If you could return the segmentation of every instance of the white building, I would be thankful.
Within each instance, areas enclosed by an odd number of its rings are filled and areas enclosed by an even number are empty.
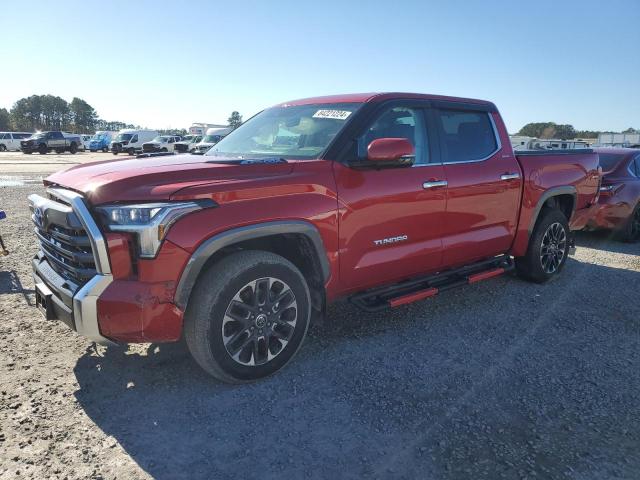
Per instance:
[[[602,133],[598,135],[597,146],[624,147],[632,145],[636,145],[640,144],[640,133]]]

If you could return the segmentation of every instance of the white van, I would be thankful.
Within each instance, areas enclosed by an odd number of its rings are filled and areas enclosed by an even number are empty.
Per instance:
[[[233,130],[231,127],[226,127],[222,128],[209,128],[203,138],[199,143],[195,145],[194,149],[194,153],[201,154],[205,153],[229,133]]]
[[[118,134],[111,143],[110,148],[113,154],[116,155],[121,152],[125,152],[130,155],[134,155],[142,150],[142,145],[145,143],[150,141],[159,136],[158,132],[154,130],[123,129],[118,132]]]
[[[0,132],[0,152],[5,151],[20,151],[20,141],[30,137],[34,134],[31,133],[21,132]]]

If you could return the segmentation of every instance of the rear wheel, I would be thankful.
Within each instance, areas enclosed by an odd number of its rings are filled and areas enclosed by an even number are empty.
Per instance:
[[[546,209],[538,220],[531,235],[528,248],[525,256],[516,258],[516,268],[519,275],[527,280],[539,283],[545,282],[558,275],[564,266],[567,258],[570,246],[570,233],[567,219],[561,211],[554,209]]]
[[[620,240],[631,243],[640,241],[640,202],[634,209],[625,226],[618,234]]]
[[[128,155],[133,156],[135,155],[135,149],[133,148],[129,148],[127,151]]]
[[[231,383],[245,383],[268,376],[280,369],[293,357],[303,342],[310,320],[310,293],[303,275],[293,264],[284,258],[269,252],[255,251],[243,251],[228,256],[202,274],[192,294],[185,316],[184,336],[189,349],[197,363],[207,372],[220,380]]]
[[[43,155],[47,153],[48,149],[46,145],[44,144],[40,144],[38,150],[39,154]]]
[[[5,152],[7,149],[5,145],[4,144],[0,144],[0,152]]]
[[[71,154],[76,154],[78,150],[78,147],[76,143],[72,142],[70,146],[69,150]]]

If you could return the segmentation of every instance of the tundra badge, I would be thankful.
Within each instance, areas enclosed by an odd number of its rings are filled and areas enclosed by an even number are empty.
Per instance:
[[[374,240],[374,242],[373,242],[376,246],[380,246],[395,243],[404,241],[408,240],[408,236],[406,235],[401,235],[399,236],[391,237],[378,240]]]

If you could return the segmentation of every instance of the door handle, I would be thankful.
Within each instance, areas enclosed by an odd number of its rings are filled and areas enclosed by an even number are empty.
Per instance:
[[[517,179],[520,178],[520,174],[518,173],[506,173],[501,175],[500,179],[504,181],[509,180]]]
[[[432,181],[424,182],[423,185],[423,189],[427,189],[440,187],[444,187],[448,186],[448,182],[446,180],[442,180],[440,181]]]

